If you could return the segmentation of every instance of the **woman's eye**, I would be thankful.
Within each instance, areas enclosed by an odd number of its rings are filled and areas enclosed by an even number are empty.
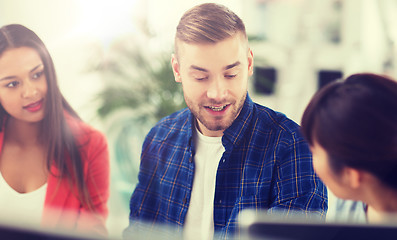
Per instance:
[[[11,88],[17,87],[16,86],[20,83],[16,81],[13,81],[11,82],[7,84],[6,83],[6,87]]]
[[[32,78],[34,79],[38,79],[39,78],[43,75],[43,71],[39,71],[41,72],[38,72],[34,74],[33,74]]]

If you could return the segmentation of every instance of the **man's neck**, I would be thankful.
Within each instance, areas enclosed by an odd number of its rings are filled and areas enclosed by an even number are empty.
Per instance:
[[[214,131],[209,130],[202,124],[196,119],[195,124],[196,127],[199,132],[205,136],[210,137],[222,137],[223,135],[224,130]]]

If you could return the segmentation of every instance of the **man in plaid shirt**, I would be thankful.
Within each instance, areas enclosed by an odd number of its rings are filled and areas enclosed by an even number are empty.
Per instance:
[[[299,131],[299,126],[284,115],[253,102],[247,92],[249,76],[253,75],[253,53],[249,47],[244,24],[238,16],[222,5],[209,3],[194,7],[183,15],[178,25],[175,40],[175,51],[171,61],[176,82],[182,83],[185,100],[188,107],[162,119],[148,134],[143,145],[138,183],[130,202],[130,225],[124,233],[126,237],[143,224],[150,226],[170,225],[182,232],[184,239],[212,239],[214,235],[226,238],[238,234],[237,215],[242,209],[262,209],[272,213],[276,212],[286,217],[299,213],[309,217],[316,217],[324,219],[327,209],[327,196],[326,189],[313,171],[311,154]]]

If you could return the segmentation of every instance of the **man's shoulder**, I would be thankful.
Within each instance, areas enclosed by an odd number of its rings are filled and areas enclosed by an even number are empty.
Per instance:
[[[284,131],[288,133],[295,133],[299,130],[299,126],[296,122],[289,118],[283,113],[276,111],[264,106],[257,103],[255,103],[254,106],[255,109],[254,120],[255,121],[259,122],[261,126],[270,130],[271,129],[276,129]]]
[[[188,124],[190,119],[191,113],[189,109],[188,108],[184,108],[167,116],[161,119],[154,127],[154,128],[159,127],[164,127],[168,128],[169,127],[173,127],[177,126],[178,127],[182,127],[187,124]]]

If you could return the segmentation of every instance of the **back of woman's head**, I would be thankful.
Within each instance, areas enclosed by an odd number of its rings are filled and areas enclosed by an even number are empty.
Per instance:
[[[367,171],[374,175],[384,183],[397,190],[397,82],[384,76],[363,73],[351,75],[344,81],[337,81],[327,85],[317,92],[307,107],[302,118],[302,132],[311,146],[316,142],[322,146],[328,154],[331,167],[337,173],[345,166]]]

